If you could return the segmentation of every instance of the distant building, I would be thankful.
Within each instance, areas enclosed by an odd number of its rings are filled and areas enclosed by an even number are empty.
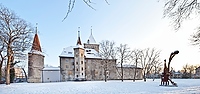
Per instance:
[[[174,70],[172,73],[172,77],[175,78],[182,78],[182,73],[179,71],[175,72]]]
[[[42,82],[59,82],[60,80],[60,75],[61,77],[60,72],[60,68],[58,67],[46,67],[42,69]]]
[[[15,78],[25,78],[25,75],[22,69],[23,68],[18,67],[14,67],[15,71]]]
[[[200,78],[200,65],[199,67],[195,69],[195,77]]]
[[[61,79],[62,81],[73,80],[104,80],[105,78],[105,77],[110,80],[115,79],[121,79],[121,78],[118,73],[119,73],[118,68],[120,68],[116,66],[116,59],[109,59],[106,67],[105,63],[105,59],[101,58],[99,54],[99,44],[97,43],[96,42],[92,34],[92,30],[91,33],[91,34],[87,42],[82,45],[80,34],[78,35],[78,39],[76,45],[77,46],[71,46],[64,48],[60,56],[59,55],[60,61]],[[128,67],[130,68],[125,67],[124,70],[125,79],[133,79],[134,67]],[[142,78],[141,68],[137,68],[137,77],[135,78],[139,79],[143,79]],[[80,31],[77,32],[80,33]],[[106,69],[107,66],[107,71]]]

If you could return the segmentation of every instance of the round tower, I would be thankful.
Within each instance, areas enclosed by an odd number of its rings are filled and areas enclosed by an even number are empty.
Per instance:
[[[37,33],[36,33],[34,37],[34,41],[33,42],[31,51],[28,53],[28,82],[31,83],[37,83],[42,82],[42,70],[44,66],[44,56],[42,52],[39,39]]]
[[[79,33],[76,47],[74,49],[74,61],[75,65],[74,63],[75,68],[74,66],[75,70],[75,74],[74,78],[76,78],[73,80],[85,80],[85,68],[84,53],[85,55],[84,51],[85,53],[84,48],[82,45],[80,37],[80,31],[77,32]]]

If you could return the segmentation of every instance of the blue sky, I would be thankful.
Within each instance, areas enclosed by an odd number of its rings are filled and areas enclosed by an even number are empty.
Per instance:
[[[63,18],[64,18],[68,8],[68,0],[29,0],[31,1],[23,0],[1,0],[1,4],[8,8],[12,10],[19,16],[29,22],[35,27],[37,22],[38,25],[39,36],[43,52],[45,53],[45,64],[47,64],[55,66],[59,66],[59,57],[64,47],[73,46],[76,44],[77,38],[77,31],[79,26],[81,33],[81,39],[84,43],[89,38],[91,26],[93,30],[93,35],[97,43],[103,40],[115,41],[117,45],[122,44],[128,44],[131,49],[140,48],[154,47],[161,51],[161,60],[168,59],[171,52],[175,50],[179,50],[181,52],[176,56],[175,56],[171,64],[176,70],[180,70],[185,63],[194,64],[199,64],[200,58],[199,60],[200,53],[198,47],[191,46],[189,41],[190,35],[196,30],[194,30],[197,24],[198,18],[192,20],[186,21],[181,29],[177,32],[174,31],[170,25],[170,20],[166,18],[163,18],[163,4],[162,0],[158,3],[157,0],[117,0],[119,1],[112,0],[108,0],[110,4],[109,6],[104,0],[92,0],[96,3],[92,5],[97,11],[93,10],[84,4],[82,0],[77,0],[74,8],[66,20],[62,22]]]

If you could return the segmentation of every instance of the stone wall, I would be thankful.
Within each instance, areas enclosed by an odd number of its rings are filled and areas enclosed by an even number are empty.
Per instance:
[[[125,80],[133,80],[134,79],[135,67],[124,67],[123,70],[124,75],[123,78]],[[140,68],[136,68],[136,74],[135,79],[138,80],[143,79],[142,74],[142,69]],[[117,72],[118,76],[117,79],[121,79],[121,75],[120,77],[121,73],[121,68],[119,67],[117,67]]]
[[[28,82],[33,83],[37,83],[41,82],[42,72],[42,70],[44,66],[44,56],[39,54],[29,53],[28,56]]]

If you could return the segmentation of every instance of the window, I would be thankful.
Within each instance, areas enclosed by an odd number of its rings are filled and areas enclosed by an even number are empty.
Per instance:
[[[83,76],[83,73],[82,74]]]
[[[78,67],[76,70],[78,71]]]
[[[80,55],[83,57],[83,54]]]
[[[66,62],[68,62],[68,59],[66,59]]]
[[[86,50],[86,52],[91,52],[91,50]]]
[[[75,63],[78,64],[78,62]]]
[[[81,61],[81,64],[83,64],[83,61]]]
[[[82,70],[83,72],[83,68],[82,66]]]
[[[72,54],[72,52],[68,52],[68,54]]]
[[[75,76],[78,78],[78,75]]]
[[[67,64],[66,67],[67,68],[68,68]]]

